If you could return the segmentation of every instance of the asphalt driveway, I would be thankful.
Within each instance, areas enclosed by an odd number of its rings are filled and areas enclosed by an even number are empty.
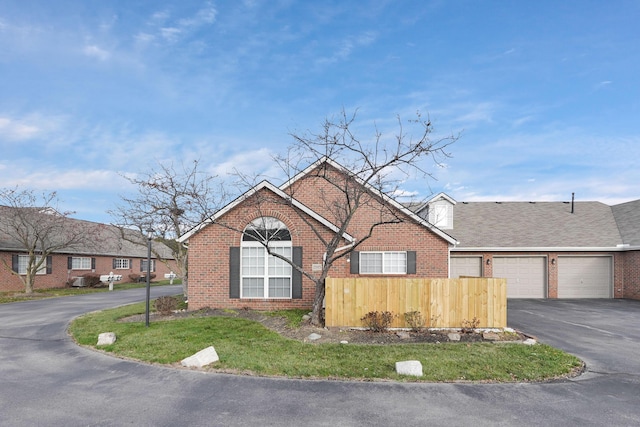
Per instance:
[[[615,299],[578,299],[574,300],[508,300],[508,325],[533,335],[541,341],[580,357],[587,364],[587,374],[606,374],[626,376],[637,376],[640,372],[640,301]]]
[[[637,356],[629,357],[637,348],[638,339],[612,327],[586,321],[603,316],[594,307],[595,313],[564,301],[556,308],[547,301],[521,301],[510,303],[509,318],[513,326],[523,328],[543,341],[571,351],[588,361],[591,371],[578,379],[532,384],[483,384],[465,383],[433,384],[294,380],[218,374],[144,364],[121,359],[76,346],[66,334],[66,328],[71,318],[88,311],[143,300],[144,289],[0,305],[0,426],[120,426],[124,425],[147,426],[387,426],[391,425],[414,426],[539,426],[558,425],[601,426],[640,426],[640,363]],[[637,327],[638,303],[622,301],[603,302],[604,311],[621,308],[631,316],[617,325],[626,328]],[[152,288],[153,296],[180,292],[180,287]],[[559,333],[565,326],[568,331],[565,338]],[[576,317],[567,318],[568,310]]]

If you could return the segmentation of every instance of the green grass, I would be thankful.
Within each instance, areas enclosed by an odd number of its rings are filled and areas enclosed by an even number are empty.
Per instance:
[[[25,294],[24,291],[20,292],[15,291],[7,292],[0,292],[0,304],[4,303],[8,303],[38,299],[52,298],[66,296],[103,292],[109,292],[108,285],[100,288],[92,288],[86,287],[76,288],[70,287],[60,288],[34,289],[33,294]],[[145,287],[147,283],[114,283],[113,290],[122,290]],[[150,286],[159,286],[169,284],[169,280],[163,280],[152,282]],[[180,280],[174,280],[174,284],[180,284]]]
[[[113,345],[101,347],[104,351],[152,363],[173,364],[213,344],[221,360],[207,368],[213,370],[271,376],[367,380],[429,381],[540,381],[568,374],[581,366],[581,362],[575,357],[546,345],[525,346],[521,344],[461,343],[387,345],[311,344],[285,338],[256,322],[234,317],[194,317],[176,320],[152,322],[147,329],[142,322],[117,322],[120,318],[145,312],[142,303],[86,315],[75,320],[70,327],[70,332],[80,345],[95,346],[99,332],[115,332],[118,340]],[[395,372],[395,361],[418,360],[423,364],[424,376],[419,379],[398,376]],[[293,319],[304,312],[281,313]]]

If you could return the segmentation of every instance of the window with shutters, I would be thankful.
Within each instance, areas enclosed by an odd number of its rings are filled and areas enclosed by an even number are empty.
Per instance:
[[[391,252],[363,252],[365,251],[359,253],[360,258],[359,260],[360,274],[407,274],[407,252],[403,251]]]
[[[147,271],[147,260],[145,259],[141,259],[140,262],[140,271],[146,273]],[[150,261],[150,268],[151,266],[150,272],[155,272],[155,261],[156,260],[152,259]]]
[[[29,260],[29,255],[17,255],[17,273],[21,275],[25,275],[27,273],[27,269]],[[44,264],[37,270],[36,275],[43,275],[47,273],[47,267],[46,263],[42,263]]]
[[[261,217],[251,222],[244,231],[241,245],[240,268],[241,279],[240,298],[292,298],[292,267],[288,262],[269,253],[280,255],[288,260],[292,260],[292,252],[291,235],[285,224],[273,217]],[[265,246],[269,247],[269,252]]]
[[[91,257],[72,257],[71,264],[71,269],[76,270],[91,270],[92,268],[92,262]]]
[[[113,268],[116,269],[130,269],[130,259],[126,258],[115,258],[113,262]]]

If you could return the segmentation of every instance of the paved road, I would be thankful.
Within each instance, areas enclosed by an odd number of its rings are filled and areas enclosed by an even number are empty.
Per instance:
[[[117,426],[124,425],[147,426],[282,426],[399,426],[443,425],[449,426],[518,425],[640,425],[640,380],[636,373],[640,363],[625,350],[620,353],[625,360],[615,360],[615,354],[623,347],[635,351],[638,339],[626,339],[625,329],[637,328],[640,312],[640,303],[630,302],[631,318],[612,340],[589,341],[588,334],[606,329],[596,325],[584,328],[584,339],[576,347],[597,369],[576,380],[543,384],[426,384],[356,383],[329,381],[302,381],[213,374],[141,364],[115,358],[78,347],[65,334],[70,318],[87,311],[143,300],[144,289],[21,303],[0,306],[0,426]],[[510,304],[510,321],[531,328],[542,325],[537,337],[552,341],[545,328],[554,326],[536,314],[536,302]],[[179,287],[153,288],[153,296],[179,292]],[[608,348],[596,354],[590,351],[591,344]],[[623,368],[600,369],[612,363]],[[595,361],[604,356],[608,357],[601,366]]]

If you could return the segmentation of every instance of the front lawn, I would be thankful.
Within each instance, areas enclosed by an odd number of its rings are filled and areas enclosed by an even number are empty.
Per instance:
[[[144,304],[137,304],[82,316],[71,323],[70,332],[79,344],[94,347],[101,332],[116,332],[116,344],[100,347],[106,352],[151,363],[173,364],[213,344],[221,360],[210,366],[207,370],[267,376],[281,376],[295,378],[420,381],[538,381],[570,375],[580,370],[582,364],[580,360],[555,348],[540,344],[529,346],[520,344],[464,343],[372,345],[348,344],[314,344],[286,338],[254,321],[232,317],[190,317],[167,321],[153,321],[147,329],[143,322],[122,322],[118,319],[144,313]],[[422,363],[424,376],[419,379],[398,376],[395,372],[395,361],[418,360]]]

